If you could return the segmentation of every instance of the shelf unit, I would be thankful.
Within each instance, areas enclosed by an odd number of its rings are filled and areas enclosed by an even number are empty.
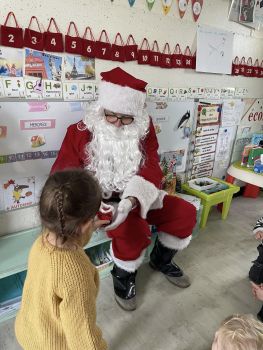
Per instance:
[[[0,288],[1,286],[1,279],[11,276],[26,270],[27,268],[27,261],[29,252],[33,243],[41,232],[41,226],[26,230],[4,236],[0,236]],[[98,230],[94,232],[90,241],[84,248],[85,250],[105,243],[111,241],[111,239],[107,237],[105,231]],[[113,265],[112,262],[98,268],[100,277],[102,279],[109,275]],[[0,316],[0,324],[9,319],[15,317],[17,310],[11,310],[11,311]],[[156,232],[152,232],[152,244],[147,248],[144,261],[149,261],[150,253],[153,247],[156,236]],[[193,237],[197,235],[200,219],[201,209],[198,212],[198,221],[193,232]]]
[[[1,287],[1,280],[9,276],[11,276],[26,270],[27,268],[27,261],[29,252],[33,243],[38,236],[41,232],[41,226],[34,228],[3,236],[0,236],[0,285]],[[110,241],[111,239],[107,237],[105,232],[101,231],[96,231],[93,235],[91,241],[83,248],[86,250],[92,247],[97,246]],[[113,263],[105,265],[99,272],[101,278],[106,277],[110,272],[112,268]],[[15,316],[17,311],[18,310],[11,310],[11,311],[0,316],[0,323],[5,321]]]

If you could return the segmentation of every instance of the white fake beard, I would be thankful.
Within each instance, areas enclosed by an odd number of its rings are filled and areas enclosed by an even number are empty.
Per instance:
[[[104,115],[103,109],[97,106],[97,108],[92,108],[85,117],[84,122],[93,135],[92,141],[86,145],[87,164],[86,169],[92,172],[98,180],[104,194],[104,198],[110,197],[112,192],[123,192],[130,179],[137,173],[140,166],[143,162],[143,156],[140,147],[140,142],[146,135],[149,125],[149,116],[145,111],[142,116],[135,118],[132,124],[125,126],[118,127],[107,122]]]

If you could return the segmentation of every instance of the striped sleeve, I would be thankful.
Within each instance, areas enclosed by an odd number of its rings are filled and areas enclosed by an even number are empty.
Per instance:
[[[253,234],[255,234],[259,231],[263,231],[263,215],[261,218],[257,220],[256,225],[255,225],[253,230]]]

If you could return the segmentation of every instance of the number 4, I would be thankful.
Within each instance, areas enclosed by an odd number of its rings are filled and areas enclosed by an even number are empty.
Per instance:
[[[56,43],[55,38],[52,38],[51,40],[51,44],[54,46],[56,46]]]

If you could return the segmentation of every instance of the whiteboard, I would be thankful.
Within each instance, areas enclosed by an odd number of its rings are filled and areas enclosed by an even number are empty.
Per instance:
[[[230,74],[232,70],[233,48],[234,34],[231,32],[215,28],[208,26],[198,26],[197,33],[197,42],[196,65],[196,71],[209,73]]]

